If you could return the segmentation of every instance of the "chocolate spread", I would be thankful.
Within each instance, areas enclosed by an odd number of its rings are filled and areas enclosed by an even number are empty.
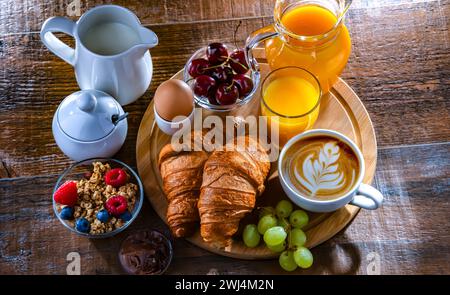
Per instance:
[[[145,230],[129,235],[123,242],[119,254],[119,258],[123,268],[128,274],[143,275],[147,275],[162,274],[170,263],[172,256],[172,250],[170,242],[163,234],[155,230]]]

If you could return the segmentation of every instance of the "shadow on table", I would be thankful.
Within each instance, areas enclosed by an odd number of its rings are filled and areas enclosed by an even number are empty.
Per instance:
[[[313,248],[314,260],[314,265],[321,269],[315,269],[314,273],[320,272],[318,273],[341,275],[349,275],[358,273],[361,265],[361,254],[359,249],[352,242],[348,240],[345,232],[341,232],[340,236],[337,236],[339,242],[337,243],[332,240],[316,248],[316,252]]]

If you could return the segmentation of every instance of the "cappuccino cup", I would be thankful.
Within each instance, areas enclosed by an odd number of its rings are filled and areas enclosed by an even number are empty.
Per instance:
[[[373,210],[381,206],[384,197],[379,191],[370,185],[362,183],[364,177],[365,167],[364,158],[360,150],[353,141],[339,132],[323,129],[315,129],[296,135],[288,141],[281,151],[278,163],[278,171],[281,185],[288,197],[298,206],[312,212],[329,212],[334,211],[348,204],[354,205],[364,209]]]

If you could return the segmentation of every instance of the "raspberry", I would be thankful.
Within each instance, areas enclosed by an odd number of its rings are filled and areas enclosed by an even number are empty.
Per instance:
[[[77,189],[77,183],[74,181],[68,181],[61,185],[56,192],[55,191],[54,198],[55,202],[72,207],[76,204],[78,196]]]
[[[106,201],[105,206],[105,207],[109,214],[114,215],[112,216],[118,217],[122,214],[127,210],[127,201],[124,196],[118,195],[110,198]]]
[[[106,184],[115,187],[119,187],[126,184],[128,179],[128,177],[126,173],[123,169],[119,168],[114,168],[116,169],[112,169],[106,173],[104,179]]]

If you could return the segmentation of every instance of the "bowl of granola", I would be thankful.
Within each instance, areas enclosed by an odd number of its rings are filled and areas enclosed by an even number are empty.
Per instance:
[[[64,171],[58,179],[53,191],[53,208],[56,216],[66,228],[80,235],[92,238],[105,238],[110,237],[126,229],[136,218],[142,206],[144,194],[141,181],[137,173],[126,164],[118,160],[106,158],[96,158],[81,161],[74,164]]]

